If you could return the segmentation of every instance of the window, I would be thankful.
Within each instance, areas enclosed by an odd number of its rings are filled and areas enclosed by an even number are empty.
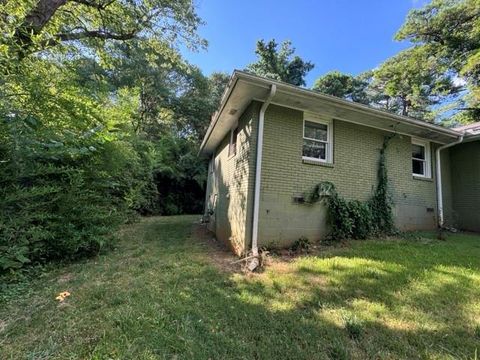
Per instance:
[[[228,152],[228,156],[231,157],[236,155],[238,128],[234,128],[236,129],[231,130],[229,147]]]
[[[331,122],[315,120],[304,120],[303,146],[302,155],[303,159],[331,163],[333,158],[332,155],[332,145],[331,126]]]
[[[424,177],[429,178],[431,177],[430,150],[429,143],[424,141],[416,140],[412,140],[412,172],[414,176]]]

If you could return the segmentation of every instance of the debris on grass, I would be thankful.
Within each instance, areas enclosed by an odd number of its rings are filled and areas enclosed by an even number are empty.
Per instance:
[[[60,293],[59,294],[55,299],[59,301],[59,302],[63,302],[65,299],[71,295],[70,292],[66,291]]]

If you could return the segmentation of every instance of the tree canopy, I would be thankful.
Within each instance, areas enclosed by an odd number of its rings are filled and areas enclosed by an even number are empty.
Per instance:
[[[282,81],[298,86],[305,86],[305,75],[315,67],[312,63],[304,60],[297,55],[294,55],[296,49],[292,47],[291,42],[287,40],[282,42],[279,49],[279,44],[273,39],[267,42],[260,40],[257,42],[255,52],[258,58],[257,61],[247,66],[247,71],[250,71],[260,76]]]
[[[96,253],[110,244],[117,225],[140,214],[166,214],[197,213],[202,210],[206,168],[205,161],[196,157],[199,142],[219,101],[228,77],[220,72],[207,77],[197,68],[184,60],[177,49],[180,44],[195,48],[202,48],[207,43],[197,35],[197,27],[202,23],[190,1],[39,0],[35,1],[0,1],[1,60],[0,69],[0,272],[57,259],[63,260]]]
[[[355,77],[351,75],[342,73],[338,71],[332,71],[318,78],[313,85],[312,89],[319,92],[351,100],[351,101],[368,104],[368,100],[366,92],[366,88],[368,84],[365,80],[360,77]]]
[[[433,0],[422,8],[412,10],[394,38],[400,41],[406,40],[411,42],[412,46],[388,59],[378,67],[356,77],[338,72],[329,73],[319,78],[312,89],[351,100],[367,104],[400,114],[407,115],[429,121],[439,121],[462,122],[479,121],[480,115],[480,0]],[[444,119],[446,113],[450,119]]]
[[[109,48],[110,41],[141,40],[155,52],[166,52],[179,41],[183,41],[189,46],[200,46],[205,43],[197,34],[197,29],[201,22],[190,0],[167,1],[153,0],[126,1],[104,0],[40,0],[36,1],[1,1],[0,6],[0,13],[4,15],[0,30],[3,34],[2,45],[8,47],[7,55],[21,57],[29,53],[60,46],[70,50],[74,47],[90,48],[100,52],[104,55],[110,53],[115,47]]]
[[[435,60],[437,65],[433,70],[437,77],[451,77],[466,90],[458,103],[454,105],[452,109],[460,111],[456,117],[458,121],[466,122],[480,119],[480,0],[433,0],[420,9],[415,9],[410,12],[404,24],[396,35],[396,40],[409,40],[414,44],[414,48],[423,52]]]

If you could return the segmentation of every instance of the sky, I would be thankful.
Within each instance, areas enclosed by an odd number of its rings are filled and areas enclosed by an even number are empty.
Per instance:
[[[304,59],[315,63],[315,68],[306,76],[307,87],[311,87],[315,79],[329,71],[336,70],[354,75],[378,66],[385,60],[408,46],[408,43],[401,43],[394,40],[394,35],[403,23],[409,10],[423,5],[424,0],[293,0],[196,0],[198,14],[207,23],[200,28],[199,34],[209,42],[208,49],[196,53],[185,50],[181,51],[189,62],[200,67],[206,76],[215,70],[230,73],[235,69],[242,69],[256,60],[255,51],[256,41],[260,39],[291,40],[297,54]]]

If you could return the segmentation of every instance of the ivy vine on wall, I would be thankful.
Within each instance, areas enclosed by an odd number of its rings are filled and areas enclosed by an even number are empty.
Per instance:
[[[338,194],[335,185],[331,182],[326,181],[318,183],[305,197],[306,204],[313,204],[320,201],[324,201],[327,206],[328,212],[328,222],[331,228],[330,237],[335,240],[344,239],[364,239],[371,236],[389,235],[396,232],[394,223],[392,210],[393,202],[389,193],[388,175],[386,165],[386,152],[389,142],[395,135],[385,137],[380,152],[377,177],[378,177],[377,185],[374,193],[370,199],[364,202],[356,200],[347,200]]]

